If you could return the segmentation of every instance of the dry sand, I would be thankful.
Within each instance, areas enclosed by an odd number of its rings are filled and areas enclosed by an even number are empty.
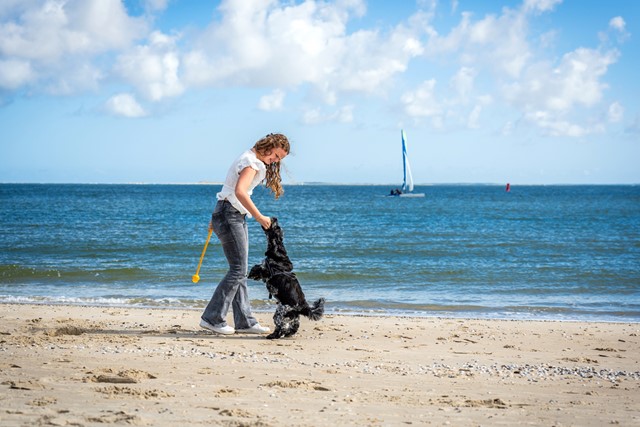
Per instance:
[[[275,341],[249,335],[216,336],[198,327],[200,311],[178,310],[0,304],[0,426],[68,425],[73,426],[106,425],[176,426],[199,425],[247,426],[440,425],[464,426],[525,425],[566,426],[640,425],[640,324],[516,321],[346,316],[327,316],[317,323],[302,319],[300,332],[293,338]],[[271,325],[270,313],[256,313],[262,324]]]

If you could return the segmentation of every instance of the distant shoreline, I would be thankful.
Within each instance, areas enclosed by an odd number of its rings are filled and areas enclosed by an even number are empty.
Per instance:
[[[0,185],[93,185],[97,186],[104,185],[115,185],[168,186],[172,185],[179,186],[214,185],[223,185],[223,182],[214,182],[202,181],[200,182],[187,182],[183,183],[177,182],[160,183],[146,182],[125,182],[121,183],[113,182],[52,182],[0,182]],[[351,186],[374,187],[398,187],[399,183],[344,183],[322,182],[308,182],[290,183],[284,182],[282,186]],[[511,182],[511,187],[523,187],[568,186],[635,186],[640,185],[640,183],[553,183],[549,184],[535,183],[515,183]],[[462,183],[418,183],[414,185],[417,187],[452,186],[505,186],[507,183]]]

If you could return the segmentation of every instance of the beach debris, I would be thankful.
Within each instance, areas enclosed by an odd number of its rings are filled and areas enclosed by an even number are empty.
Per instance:
[[[35,406],[39,407],[48,406],[57,403],[57,399],[54,397],[41,397],[35,399],[28,403],[27,404],[31,406]]]
[[[143,425],[141,418],[136,415],[127,414],[126,412],[122,411],[117,411],[107,410],[103,413],[96,416],[92,416],[87,418],[87,422],[101,424],[112,424],[119,423],[131,425]]]
[[[98,375],[92,379],[93,382],[106,383],[137,383],[138,381],[132,378],[128,377],[111,376],[105,375]]]
[[[224,409],[219,412],[220,415],[225,416],[233,417],[246,418],[253,418],[254,416],[253,414],[245,410],[241,409]]]
[[[624,350],[619,350],[609,347],[605,347],[607,348],[595,348],[596,351],[611,352],[626,351]]]
[[[49,331],[48,335],[52,336],[75,335],[81,335],[86,332],[86,329],[74,326],[63,326],[65,327],[58,328],[53,331]]]
[[[312,390],[321,391],[331,391],[330,389],[323,386],[319,383],[314,381],[295,380],[286,381],[282,380],[275,381],[260,385],[263,387],[267,387],[272,388],[276,387],[283,388],[292,388]]]
[[[146,379],[155,379],[156,377],[149,373],[143,371],[132,369],[120,371],[114,374],[112,370],[107,369],[104,374],[98,374],[87,379],[91,382],[122,384],[134,384]]]
[[[2,385],[8,385],[10,389],[17,390],[40,390],[45,389],[43,385],[36,381],[28,380],[22,381],[8,381],[2,382]]]
[[[459,401],[449,397],[448,395],[443,395],[441,399],[437,399],[439,403],[454,407],[481,407],[502,409],[506,409],[511,405],[506,403],[505,401],[499,398],[477,400],[471,399],[467,399],[463,401]],[[520,404],[515,406],[521,406]]]

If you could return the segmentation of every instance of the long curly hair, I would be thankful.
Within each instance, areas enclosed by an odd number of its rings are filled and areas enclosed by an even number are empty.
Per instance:
[[[262,138],[254,144],[254,150],[262,156],[270,155],[271,151],[277,148],[282,148],[288,155],[290,151],[290,143],[285,135],[276,133],[271,133]],[[274,162],[269,165],[266,165],[266,170],[265,187],[269,188],[273,193],[277,200],[284,192],[281,182],[280,167],[280,162]]]

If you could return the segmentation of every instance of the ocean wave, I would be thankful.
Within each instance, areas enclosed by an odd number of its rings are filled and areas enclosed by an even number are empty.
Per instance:
[[[144,268],[134,267],[91,269],[49,268],[45,267],[41,268],[19,266],[14,264],[0,266],[0,283],[20,283],[41,280],[45,280],[58,279],[66,281],[94,281],[98,280],[102,282],[121,281],[133,281],[156,276]]]
[[[617,322],[640,323],[640,311],[621,311],[613,309],[603,309],[598,311],[584,310],[574,310],[562,307],[533,307],[527,306],[487,307],[476,305],[458,305],[418,304],[363,300],[351,300],[347,301],[326,301],[325,314],[347,315],[416,317],[421,318],[474,318],[512,320],[573,321]],[[27,304],[120,307],[192,310],[203,310],[208,300],[204,299],[184,298],[108,297],[22,296],[0,295],[0,304]],[[276,301],[272,299],[255,299],[250,302],[255,313],[272,313],[276,308]]]
[[[162,298],[158,299],[152,298],[143,298],[137,297],[133,298],[117,297],[77,297],[55,296],[24,296],[0,295],[0,304],[42,304],[83,306],[84,305],[113,307],[111,306],[124,307],[153,308],[174,308],[189,309],[204,308],[205,300],[182,299]]]

